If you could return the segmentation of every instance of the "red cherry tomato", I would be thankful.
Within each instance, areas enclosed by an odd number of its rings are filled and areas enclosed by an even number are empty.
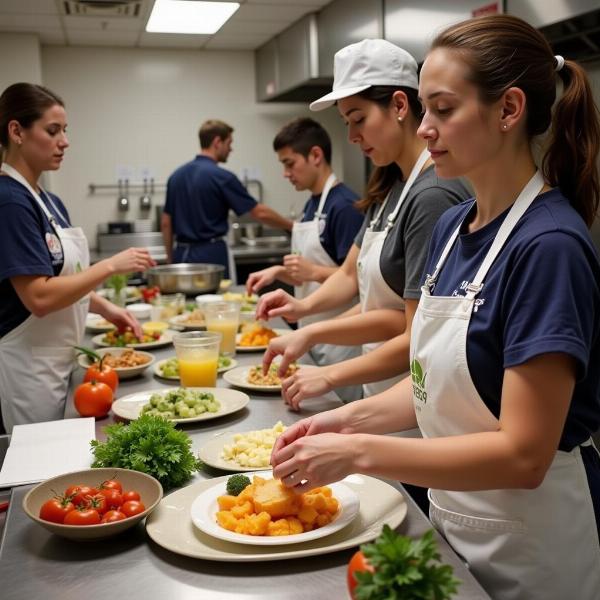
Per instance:
[[[80,384],[76,389],[74,395],[74,403],[77,410],[82,417],[103,417],[108,413],[112,404],[113,396],[113,390],[106,384],[92,380],[92,381]]]
[[[95,488],[88,486],[83,485],[81,486],[76,486],[79,488],[73,497],[72,501],[75,506],[86,506],[90,497],[95,495],[99,492]]]
[[[102,515],[101,523],[108,523],[123,520],[127,518],[125,514],[120,511],[116,510],[111,510]]]
[[[124,503],[130,501],[139,501],[141,498],[139,493],[133,490],[125,492],[122,495],[123,501]]]
[[[97,510],[100,516],[101,516],[108,511],[110,507],[108,505],[106,497],[99,492],[95,494],[87,496],[87,501],[85,505],[86,508],[91,508]]]
[[[104,383],[108,385],[112,389],[113,393],[117,391],[119,380],[117,372],[110,366],[103,364],[102,359],[99,363],[94,363],[88,368],[84,377],[84,382],[89,382],[94,381]]]
[[[70,501],[70,496],[57,496],[47,501],[41,506],[39,517],[44,520],[56,523],[63,523],[66,515],[75,508],[74,504]]]
[[[350,595],[353,600],[355,599],[354,591],[357,584],[356,580],[354,577],[354,573],[359,572],[364,572],[368,571],[374,573],[374,569],[369,563],[361,551],[357,551],[352,557],[348,564],[347,575],[347,584]]]
[[[139,501],[132,500],[127,502],[122,505],[120,510],[128,517],[134,516],[139,514],[145,511],[145,505]]]
[[[107,480],[101,483],[99,487],[100,490],[105,489],[115,489],[119,492],[122,493],[123,487],[122,489],[122,485],[118,480],[114,479],[110,479],[112,480]]]
[[[82,487],[84,487],[82,483],[77,485],[73,485],[68,487],[65,492],[65,496],[69,497],[74,497],[81,488]]]
[[[80,507],[67,513],[63,523],[66,525],[90,525],[99,524],[101,521],[100,515],[96,509]]]
[[[101,489],[99,493],[101,495],[105,498],[106,502],[107,510],[119,509],[123,503],[123,499],[121,494],[118,490],[114,489]]]

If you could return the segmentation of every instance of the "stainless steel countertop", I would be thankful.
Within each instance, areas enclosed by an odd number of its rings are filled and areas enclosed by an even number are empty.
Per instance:
[[[273,600],[346,599],[346,565],[355,550],[351,550],[290,561],[261,562],[248,564],[205,561],[188,558],[165,550],[149,539],[142,524],[122,536],[93,543],[76,543],[53,535],[28,519],[21,507],[22,499],[31,486],[14,488],[0,548],[0,579],[4,584],[1,594],[2,600],[21,600],[28,598],[51,600],[105,600],[108,590],[120,597],[141,598],[148,600],[186,599],[229,600]],[[183,427],[193,440],[193,447],[196,451],[215,434],[225,431],[242,431],[270,427],[280,419],[287,425],[314,412],[338,406],[340,402],[335,395],[309,401],[300,414],[288,411],[279,396],[271,394],[251,394],[251,403],[242,411],[219,419]],[[490,600],[487,595],[445,541],[436,533],[442,559],[454,567],[455,575],[462,581],[457,600]],[[432,527],[430,522],[405,493],[408,506],[407,517],[397,530],[401,533],[416,537]],[[164,381],[151,376],[151,367],[142,378],[121,382],[118,392],[119,397],[139,390],[173,386],[172,382]],[[261,353],[238,354],[236,358],[241,365],[260,363]],[[224,474],[216,469],[196,474],[190,483]],[[111,416],[96,422],[97,438],[105,438],[101,428],[113,421]],[[173,356],[173,347],[156,350],[157,360]],[[80,369],[73,374],[72,388],[81,381],[84,372]],[[77,416],[70,397],[64,416]],[[91,345],[91,336],[87,335],[84,344]],[[218,387],[228,387],[220,377]],[[395,482],[390,483],[402,491],[401,486]]]

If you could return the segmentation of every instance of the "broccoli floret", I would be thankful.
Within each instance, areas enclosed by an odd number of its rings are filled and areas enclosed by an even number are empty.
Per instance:
[[[247,486],[251,484],[250,479],[246,476],[242,474],[236,474],[227,479],[226,490],[228,494],[234,496],[238,496]]]

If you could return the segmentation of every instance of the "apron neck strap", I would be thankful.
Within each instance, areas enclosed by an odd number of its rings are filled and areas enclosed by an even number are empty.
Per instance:
[[[336,175],[332,172],[328,177],[326,181],[323,189],[321,193],[320,200],[314,216],[313,220],[317,220],[321,217],[325,204],[326,200],[331,189],[334,185],[337,180]]]
[[[387,233],[393,226],[398,215],[402,205],[410,190],[425,164],[430,157],[429,151],[425,148],[423,149],[412,168],[399,197],[393,212],[387,217],[385,229]],[[385,207],[389,199],[391,193],[391,189],[375,217],[371,222],[369,227],[372,229],[379,221]]]
[[[483,281],[494,261],[500,252],[517,223],[544,187],[545,183],[540,171],[536,170],[532,177],[521,191],[501,225],[490,247],[474,278],[466,287],[466,297],[473,299],[482,289],[484,285]],[[440,271],[459,233],[462,222],[452,234],[445,247],[432,275],[427,275],[425,285],[430,291],[437,280]]]
[[[51,225],[55,228],[61,228],[55,217],[48,208],[38,192],[32,187],[22,174],[13,167],[7,163],[3,162],[0,169],[2,171],[25,187],[30,193],[36,201],[46,216]],[[40,189],[60,217],[67,223],[66,219],[47,193],[40,187]]]

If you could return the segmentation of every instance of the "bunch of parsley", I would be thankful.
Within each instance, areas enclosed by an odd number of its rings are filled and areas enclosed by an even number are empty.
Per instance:
[[[421,538],[414,540],[406,536],[396,534],[388,525],[384,525],[383,532],[373,543],[361,545],[361,550],[375,572],[373,573],[366,571],[354,573],[357,583],[354,594],[357,600],[446,600],[456,593],[459,581],[453,577],[452,566],[439,564],[440,557],[433,535],[433,530],[426,532]]]
[[[106,442],[92,441],[91,444],[95,459],[91,467],[116,467],[135,470],[146,473],[158,479],[165,490],[181,486],[191,478],[192,474],[201,468],[201,462],[191,453],[191,439],[185,432],[177,430],[172,423],[162,418],[150,415],[144,415],[127,425],[117,423],[106,427],[107,438]]]

